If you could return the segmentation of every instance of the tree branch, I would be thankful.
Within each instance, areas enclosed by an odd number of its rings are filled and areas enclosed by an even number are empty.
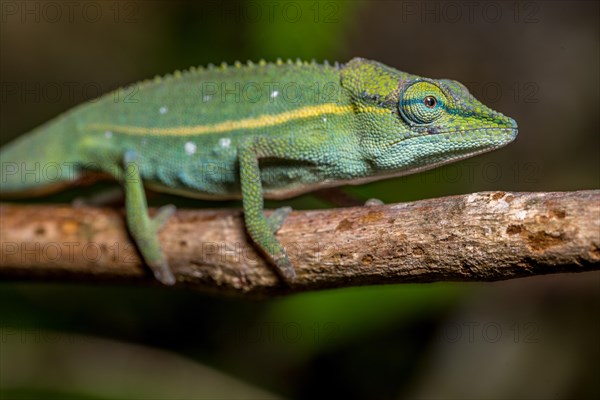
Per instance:
[[[491,281],[550,273],[600,270],[600,191],[535,193],[488,192],[380,206],[292,212],[277,235],[286,247],[298,273],[297,282],[290,287],[283,284],[249,242],[243,227],[242,213],[237,210],[179,210],[160,234],[161,243],[180,284],[206,291],[261,294],[286,293],[332,287],[405,282],[462,281]],[[151,275],[143,265],[127,233],[122,212],[107,208],[0,204],[0,279],[72,279],[83,281],[153,282]]]

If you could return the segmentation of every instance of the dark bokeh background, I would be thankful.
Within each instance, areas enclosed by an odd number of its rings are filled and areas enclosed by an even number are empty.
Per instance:
[[[4,282],[0,284],[0,398],[203,398],[343,396],[347,398],[598,398],[600,275],[559,275],[488,284],[445,283],[354,288],[259,301],[216,298],[189,291],[97,285]],[[359,55],[426,77],[459,79],[485,104],[518,120],[519,139],[505,149],[419,175],[348,188],[347,192],[364,199],[376,197],[388,203],[487,190],[544,191],[596,189],[600,186],[599,117],[599,3],[591,1],[461,2],[376,1],[128,2],[0,2],[0,145],[79,103],[128,83],[200,64],[297,57],[345,61]],[[289,202],[296,208],[328,206],[308,195]],[[153,197],[154,204],[172,201],[189,207],[200,204],[171,198]],[[69,201],[81,193],[68,193],[44,201]]]

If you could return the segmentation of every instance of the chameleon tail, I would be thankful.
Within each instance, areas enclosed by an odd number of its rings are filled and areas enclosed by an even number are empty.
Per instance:
[[[34,129],[31,133],[24,135],[5,145],[0,150],[0,198],[22,197],[36,195],[42,195],[56,191],[74,182],[78,177],[77,165],[74,155],[75,140],[73,128],[63,116]]]

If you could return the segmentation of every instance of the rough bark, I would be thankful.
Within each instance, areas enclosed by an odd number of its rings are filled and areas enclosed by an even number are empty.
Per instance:
[[[286,247],[298,273],[297,281],[291,287],[282,283],[247,239],[240,210],[179,210],[160,233],[161,243],[180,284],[201,290],[225,293],[256,294],[288,293],[332,287],[407,282],[462,281],[491,281],[551,273],[600,270],[600,191],[578,191],[574,192],[527,193],[487,192],[390,205],[292,212],[277,235]],[[150,273],[143,265],[127,233],[122,212],[114,209],[49,205],[20,205],[4,203],[0,205],[0,279],[47,279],[154,283]]]

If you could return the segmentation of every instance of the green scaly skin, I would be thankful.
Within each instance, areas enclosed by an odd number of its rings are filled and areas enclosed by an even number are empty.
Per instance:
[[[166,207],[152,220],[148,215],[143,184],[158,190],[194,197],[213,199],[242,198],[247,231],[255,243],[272,262],[285,280],[293,284],[295,272],[284,248],[275,236],[290,209],[280,209],[267,219],[263,212],[263,198],[281,199],[324,187],[353,184],[417,172],[498,148],[511,142],[517,135],[517,126],[514,120],[488,108],[472,97],[463,85],[455,81],[427,79],[396,70],[374,61],[356,58],[344,65],[335,65],[288,61],[195,69],[121,89],[73,109],[0,149],[2,168],[1,197],[30,195],[77,183],[84,172],[92,170],[110,174],[124,185],[128,227],[144,259],[161,282],[172,285],[175,281],[157,239],[157,232],[173,210]]]

